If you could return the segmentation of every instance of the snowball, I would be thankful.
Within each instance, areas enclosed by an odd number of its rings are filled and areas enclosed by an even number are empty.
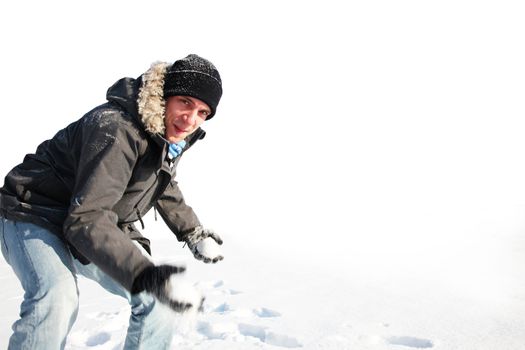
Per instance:
[[[220,247],[213,238],[208,237],[202,240],[197,244],[197,248],[200,253],[204,256],[208,257],[212,259],[220,255],[222,255],[222,251]]]
[[[202,300],[202,296],[201,292],[196,289],[193,284],[183,278],[179,276],[171,276],[169,282],[169,294],[170,298],[176,301],[183,303],[191,303],[193,306],[192,310],[196,310],[200,307]]]

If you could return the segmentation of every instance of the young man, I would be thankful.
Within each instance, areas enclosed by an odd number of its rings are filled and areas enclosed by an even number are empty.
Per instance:
[[[213,117],[222,94],[222,85],[219,73],[212,63],[196,55],[190,55],[172,64],[156,63],[138,79],[123,78],[108,89],[106,103],[95,108],[40,145],[34,154],[28,154],[21,163],[9,172],[0,191],[0,239],[3,255],[20,280],[25,293],[19,320],[15,322],[8,349],[62,349],[78,312],[78,294],[76,275],[80,274],[96,281],[109,291],[127,298],[131,306],[131,315],[124,349],[164,349],[170,346],[172,331],[164,314],[168,308],[159,307],[158,301],[177,311],[199,306],[172,299],[168,282],[171,275],[182,272],[183,268],[167,265],[155,266],[143,251],[150,253],[149,241],[134,227],[150,209],[155,208],[179,241],[184,241],[197,259],[214,263],[222,259],[221,255],[209,256],[199,250],[201,240],[209,238],[218,245],[223,243],[217,234],[203,228],[193,210],[186,204],[174,178],[176,167],[182,155],[206,134],[199,126]]]

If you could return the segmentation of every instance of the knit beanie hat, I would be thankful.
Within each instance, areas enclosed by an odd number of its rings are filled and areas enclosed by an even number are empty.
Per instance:
[[[177,95],[184,95],[193,97],[201,100],[207,104],[210,108],[211,112],[207,119],[211,119],[215,115],[216,109],[222,94],[222,83],[219,73],[214,65],[209,61],[195,54],[191,54],[184,58],[176,61],[169,67],[166,73],[164,87],[164,98]]]

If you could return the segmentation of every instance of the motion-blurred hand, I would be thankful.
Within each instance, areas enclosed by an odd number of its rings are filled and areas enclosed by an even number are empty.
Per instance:
[[[135,280],[132,287],[131,293],[136,294],[145,291],[150,293],[163,304],[167,305],[173,310],[177,312],[183,312],[188,311],[193,307],[200,309],[202,305],[203,299],[199,296],[196,302],[191,302],[186,299],[182,298],[174,293],[174,286],[171,277],[177,274],[181,274],[185,271],[185,267],[181,267],[169,265],[160,265],[158,266],[151,266],[142,271]]]

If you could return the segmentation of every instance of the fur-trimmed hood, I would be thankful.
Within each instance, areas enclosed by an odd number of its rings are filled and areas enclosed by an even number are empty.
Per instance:
[[[165,128],[164,124],[165,102],[163,95],[164,81],[167,70],[171,65],[164,62],[154,62],[146,72],[137,79],[129,78],[123,78],[118,81],[108,89],[106,97],[108,101],[116,102],[129,112],[136,116],[139,121],[143,124],[145,130],[151,134],[155,134],[164,135]]]
[[[167,70],[170,64],[163,62],[154,62],[151,66],[142,76],[142,85],[139,92],[137,100],[138,109],[138,113],[143,124],[146,130],[147,131],[153,134],[164,134],[165,129],[164,120],[165,106],[164,93],[163,93],[165,77]]]

